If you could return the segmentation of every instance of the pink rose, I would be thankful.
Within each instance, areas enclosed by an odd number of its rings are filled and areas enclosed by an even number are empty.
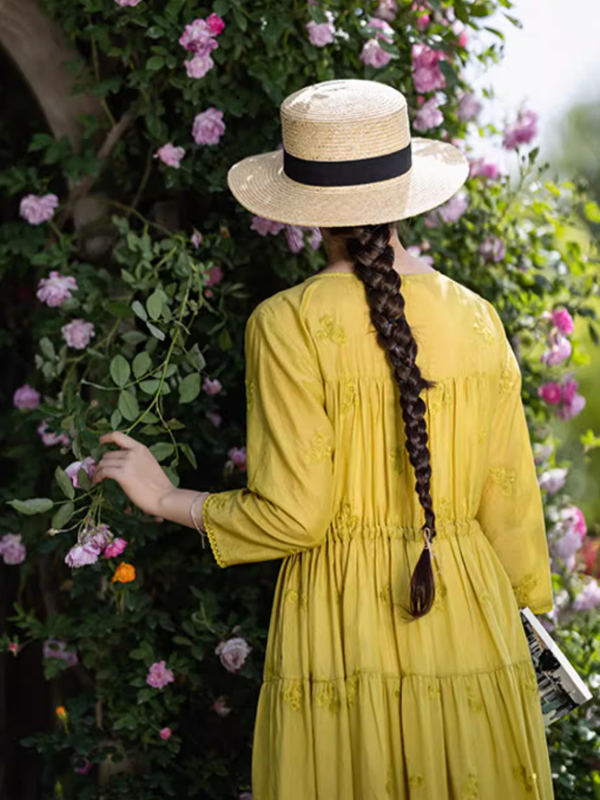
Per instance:
[[[465,92],[461,96],[458,104],[457,115],[461,121],[468,121],[476,117],[481,108],[481,103],[477,101],[474,94],[469,92]]]
[[[50,307],[60,307],[64,301],[72,297],[71,292],[75,291],[79,288],[76,280],[71,276],[62,276],[56,271],[51,271],[49,277],[40,279],[38,285],[37,298],[46,303]]]
[[[8,645],[8,651],[12,653],[15,657],[18,654],[19,650],[19,644],[15,642],[10,642]]]
[[[159,733],[160,738],[164,741],[166,741],[171,738],[172,734],[172,730],[168,727],[164,727]]]
[[[310,234],[308,238],[308,242],[311,249],[316,250],[321,246],[322,240],[322,235],[320,230],[317,226],[309,229],[310,230]]]
[[[251,228],[262,236],[271,235],[277,235],[285,227],[283,224],[257,216],[254,216],[252,220]]]
[[[420,131],[425,131],[438,126],[444,121],[444,116],[440,110],[437,98],[433,97],[421,106],[417,114],[413,123],[413,129]]]
[[[253,800],[253,796],[251,792],[244,792],[239,795],[239,796],[238,800]]]
[[[223,271],[221,265],[215,265],[208,270],[205,274],[205,286],[211,286],[216,285],[222,281],[223,275]]]
[[[538,389],[538,394],[547,404],[555,405],[559,403],[562,396],[561,387],[555,382],[548,382],[541,385]]]
[[[595,578],[591,578],[580,593],[576,597],[573,604],[573,609],[577,611],[588,611],[596,607],[600,602],[600,586]]]
[[[65,558],[65,563],[71,568],[80,568],[87,565],[91,565],[97,562],[102,550],[95,542],[83,542],[75,545],[70,549]]]
[[[493,261],[497,262],[502,260],[505,255],[505,246],[503,240],[496,236],[488,236],[482,243],[479,248],[479,251],[486,261]]]
[[[238,467],[241,471],[245,471],[246,467],[247,458],[247,454],[246,447],[239,447],[241,448],[234,447],[229,450],[228,453],[229,456],[234,465]]]
[[[27,384],[25,384],[14,392],[13,399],[13,403],[14,407],[20,410],[33,410],[39,406],[41,399],[40,394],[33,388]]]
[[[464,192],[459,192],[437,209],[435,210],[441,219],[447,223],[456,223],[465,212],[468,206],[468,195]]]
[[[219,428],[222,422],[222,418],[221,415],[215,412],[206,412],[205,416],[215,427]]]
[[[159,159],[166,165],[178,169],[180,168],[180,163],[185,155],[185,149],[181,147],[174,147],[171,143],[167,143],[157,150],[153,157]]]
[[[529,110],[521,110],[518,115],[517,120],[506,128],[503,139],[503,146],[507,149],[514,149],[522,144],[528,144],[534,139],[537,134],[536,124],[538,119],[537,113]]]
[[[44,419],[37,427],[37,432],[40,436],[44,445],[49,446],[61,443],[64,446],[70,446],[70,438],[65,434],[57,434],[47,430],[48,426],[48,420]]]
[[[211,13],[209,17],[206,19],[206,23],[209,29],[214,36],[219,36],[225,28],[225,24],[222,18],[215,13]]]
[[[163,688],[168,684],[174,681],[174,675],[171,669],[166,668],[166,663],[163,659],[163,661],[153,663],[150,668],[146,680],[147,684],[154,688]]]
[[[215,700],[211,708],[218,716],[222,717],[226,717],[231,712],[231,708],[227,706],[226,698],[222,696]]]
[[[568,529],[552,546],[552,552],[564,562],[569,562],[580,548],[582,543],[581,539],[574,529]]]
[[[197,115],[194,121],[192,135],[196,143],[200,145],[212,145],[217,144],[224,133],[226,129],[223,119],[223,112],[211,107],[205,111]]]
[[[47,194],[43,196],[38,196],[30,194],[22,198],[20,205],[20,214],[30,225],[39,225],[52,219],[59,204],[58,196],[51,194]]]
[[[216,647],[215,652],[219,657],[222,664],[229,672],[238,673],[241,669],[248,655],[253,650],[243,638],[237,637],[222,642]]]
[[[413,79],[416,91],[420,93],[425,93],[445,88],[446,84],[445,78],[439,67],[439,61],[445,59],[445,53],[433,49],[424,44],[421,43],[412,45],[411,54],[413,74]]]
[[[478,158],[470,161],[469,173],[469,177],[481,177],[487,179],[495,179],[499,173],[499,169],[498,165],[492,162],[488,162],[483,158]]]
[[[218,43],[214,38],[215,34],[207,20],[197,19],[185,27],[184,31],[179,40],[180,45],[197,56],[203,57],[209,55],[211,51],[218,47]]]
[[[202,79],[214,66],[214,62],[208,53],[207,55],[197,55],[190,60],[184,62],[188,77],[196,79]]]
[[[191,242],[193,246],[197,249],[199,248],[202,243],[203,239],[202,234],[196,231],[192,236],[191,238]]]
[[[285,225],[285,234],[287,243],[289,248],[292,253],[298,253],[304,248],[303,231],[302,227],[290,225]]]
[[[79,470],[83,468],[91,479],[93,475],[96,467],[96,461],[91,457],[87,457],[80,461],[72,462],[65,470],[65,471],[73,483],[74,488],[82,488],[80,485],[78,476]]]
[[[563,468],[554,468],[544,471],[538,480],[539,488],[545,490],[549,494],[554,494],[564,487],[569,469]]]
[[[572,316],[566,308],[554,309],[551,314],[552,324],[559,329],[560,332],[565,335],[570,335],[574,329],[574,322]]]
[[[7,565],[17,565],[24,562],[27,554],[26,547],[22,543],[22,538],[20,534],[5,534],[0,540],[0,556]]]
[[[141,1],[142,0],[115,0],[115,2],[119,5],[123,7],[129,7],[127,6],[133,7],[137,6]]]
[[[562,398],[564,402],[569,403],[573,400],[576,394],[578,386],[578,383],[573,377],[569,376],[563,380],[562,385]]]
[[[309,21],[306,26],[310,43],[315,46],[319,47],[323,47],[333,42],[335,28],[333,24],[334,20],[333,16],[330,11],[324,11],[328,21],[324,23],[318,23],[313,20]]]
[[[109,558],[117,557],[123,553],[128,543],[127,541],[119,537],[117,537],[107,544],[104,550],[104,557],[108,559]]]
[[[555,366],[561,363],[570,357],[572,351],[572,347],[570,341],[560,334],[558,334],[550,339],[550,348],[544,351],[540,357],[540,361],[548,366]]]
[[[586,398],[576,393],[571,400],[563,403],[562,407],[557,412],[557,418],[564,420],[569,420],[574,418],[582,411],[586,404]]]
[[[76,349],[85,349],[91,340],[95,335],[94,325],[79,318],[66,325],[61,328],[62,335],[67,345]]]
[[[366,65],[379,69],[387,65],[392,58],[391,54],[383,49],[376,38],[370,39],[365,43],[359,56],[359,59]]]
[[[379,0],[378,6],[375,12],[375,16],[388,22],[392,22],[396,17],[398,10],[398,5],[396,0]]]
[[[215,395],[221,392],[222,388],[221,382],[217,379],[212,380],[205,376],[202,386],[204,392],[208,395]]]
[[[75,666],[78,662],[78,657],[76,652],[67,650],[65,641],[50,638],[44,641],[43,650],[43,657],[47,659],[50,658],[55,658],[61,660],[66,663],[68,667]]]
[[[92,769],[92,765],[90,761],[85,757],[83,758],[81,766],[75,768],[74,771],[79,774],[83,774],[84,775],[89,773]]]

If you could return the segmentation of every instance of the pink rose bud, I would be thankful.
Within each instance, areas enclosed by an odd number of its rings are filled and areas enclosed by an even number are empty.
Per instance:
[[[166,741],[171,738],[172,734],[172,730],[168,727],[166,727],[161,730],[159,734],[160,738],[164,741]]]
[[[548,382],[538,388],[538,394],[546,403],[554,405],[559,403],[562,395],[561,388],[556,382]]]
[[[10,642],[8,646],[8,651],[12,653],[15,657],[18,654],[19,650],[19,644],[15,642]]]
[[[26,547],[22,543],[22,538],[20,534],[5,534],[0,540],[0,556],[7,565],[18,565],[24,562],[27,554]]]
[[[104,558],[110,558],[117,557],[123,553],[127,545],[127,541],[121,538],[116,538],[107,545],[104,551]]]
[[[213,380],[205,376],[202,386],[204,392],[208,395],[215,395],[221,392],[222,388],[221,382],[217,379]]]

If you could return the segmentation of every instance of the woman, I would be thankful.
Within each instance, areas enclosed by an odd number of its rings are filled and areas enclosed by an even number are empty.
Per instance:
[[[325,270],[259,304],[246,327],[248,454],[248,488],[214,493],[174,489],[146,447],[118,432],[101,438],[122,448],[101,458],[95,480],[114,478],[141,510],[205,531],[219,566],[284,558],[276,590],[255,731],[253,786],[255,800],[551,800],[553,793],[538,692],[518,609],[526,605],[539,614],[553,607],[542,505],[521,397],[521,374],[498,313],[485,299],[406,253],[391,223],[421,213],[448,200],[466,180],[469,163],[452,144],[411,137],[405,98],[393,88],[371,81],[343,80],[309,86],[285,99],[281,109],[284,150],[245,159],[230,170],[229,185],[237,199],[251,212],[283,223],[321,227],[329,261]]]

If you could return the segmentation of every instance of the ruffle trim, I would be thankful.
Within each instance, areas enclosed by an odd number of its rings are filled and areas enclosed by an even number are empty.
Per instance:
[[[215,559],[220,568],[224,568],[228,566],[219,549],[216,536],[208,518],[208,509],[211,503],[215,498],[217,494],[209,494],[204,502],[202,510],[202,516],[203,526],[205,530]]]

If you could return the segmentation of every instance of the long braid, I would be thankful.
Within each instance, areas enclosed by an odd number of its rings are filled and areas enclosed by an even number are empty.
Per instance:
[[[435,584],[431,560],[430,542],[436,536],[436,520],[431,497],[431,464],[425,415],[426,405],[420,395],[421,391],[435,387],[436,383],[423,377],[416,361],[418,347],[405,315],[405,301],[401,291],[401,277],[394,268],[394,251],[390,244],[391,224],[330,228],[331,235],[345,238],[349,258],[354,261],[355,272],[364,284],[372,322],[377,332],[377,340],[385,350],[400,392],[400,403],[405,429],[406,447],[416,480],[415,488],[425,515],[424,532],[425,546],[411,577],[410,596],[410,612],[413,617],[423,617],[431,608],[435,598]]]

